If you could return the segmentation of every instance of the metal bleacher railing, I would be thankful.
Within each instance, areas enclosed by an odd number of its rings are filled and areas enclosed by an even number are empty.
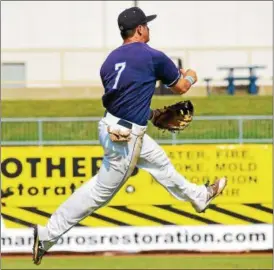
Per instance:
[[[153,137],[159,144],[180,144],[189,143],[193,144],[220,143],[273,143],[273,116],[269,115],[264,115],[260,116],[196,116],[190,126],[184,131],[180,133],[176,133],[162,132],[149,124],[147,134]],[[97,124],[100,118],[96,117],[63,117],[53,118],[1,118],[1,146],[30,145],[99,145],[98,139]]]

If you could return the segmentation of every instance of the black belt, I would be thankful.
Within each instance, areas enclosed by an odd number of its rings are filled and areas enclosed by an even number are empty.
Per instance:
[[[120,119],[117,124],[118,124],[126,128],[131,129],[132,129],[132,124],[129,122],[125,120],[121,119]]]
[[[116,123],[126,128],[131,129],[132,129],[132,123],[129,122],[125,120],[121,119]],[[104,117],[106,117],[107,113],[107,111],[104,112]]]

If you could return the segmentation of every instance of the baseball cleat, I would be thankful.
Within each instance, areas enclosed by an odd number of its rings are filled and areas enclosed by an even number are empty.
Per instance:
[[[212,201],[214,199],[221,194],[225,187],[226,187],[227,181],[226,177],[223,177],[223,178],[216,180],[213,184],[209,185],[206,185],[207,191],[207,199],[204,205],[202,206],[196,205],[198,204],[193,204],[194,207],[198,213],[200,213],[204,212]]]
[[[42,244],[40,240],[39,240],[37,224],[34,228],[34,235],[33,252],[33,260],[34,264],[39,265],[41,263],[43,255],[44,256],[46,252],[42,247]]]

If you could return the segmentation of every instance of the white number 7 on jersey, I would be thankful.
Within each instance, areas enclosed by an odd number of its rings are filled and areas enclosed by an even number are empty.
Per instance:
[[[119,63],[115,64],[115,70],[119,70],[117,76],[115,80],[115,85],[114,83],[113,89],[117,89],[118,82],[120,78],[121,74],[125,68],[126,66],[126,62],[122,62],[124,63]]]

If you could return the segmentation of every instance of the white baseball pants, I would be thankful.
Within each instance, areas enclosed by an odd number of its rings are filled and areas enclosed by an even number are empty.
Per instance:
[[[132,134],[130,142],[112,142],[107,131],[107,126],[116,126],[119,119],[108,113],[99,123],[99,134],[100,142],[104,149],[105,153],[101,167],[97,175],[86,182],[71,195],[57,210],[51,217],[45,227],[38,226],[38,231],[39,237],[43,244],[45,250],[48,250],[51,246],[55,244],[60,237],[83,219],[99,208],[103,206],[111,200],[132,173],[135,167],[141,168],[147,171],[164,187],[175,197],[180,200],[184,200],[197,203],[206,201],[207,190],[204,185],[198,186],[189,182],[181,175],[177,172],[164,151],[156,142],[145,133],[147,127],[132,124]]]

